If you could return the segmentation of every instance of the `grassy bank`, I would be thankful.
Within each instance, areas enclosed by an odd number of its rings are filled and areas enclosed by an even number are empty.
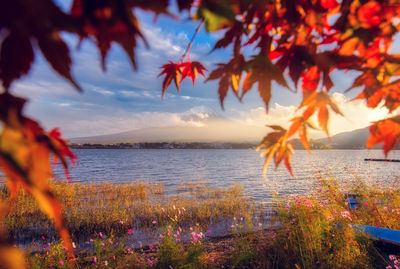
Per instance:
[[[260,220],[252,215],[256,211],[249,201],[241,196],[239,187],[214,190],[203,184],[192,184],[182,185],[179,191],[182,194],[171,198],[163,197],[163,188],[159,186],[145,187],[138,191],[132,190],[143,183],[121,186],[118,193],[108,194],[111,188],[120,188],[113,185],[91,186],[110,199],[88,197],[86,193],[95,193],[78,188],[74,193],[82,193],[80,207],[84,202],[93,206],[92,210],[100,214],[104,207],[104,203],[111,205],[113,200],[119,200],[120,210],[130,210],[132,203],[123,204],[122,192],[139,204],[145,201],[149,209],[140,208],[129,223],[125,217],[120,223],[124,213],[113,218],[109,217],[110,227],[126,227],[117,233],[112,229],[108,232],[88,231],[89,239],[82,245],[76,244],[76,268],[399,268],[399,248],[383,247],[353,228],[350,224],[363,224],[400,230],[400,189],[396,186],[368,185],[359,180],[339,185],[335,180],[318,178],[315,190],[312,194],[282,198],[277,195],[274,210],[277,214],[273,218],[277,228],[257,231]],[[33,268],[63,268],[67,266],[66,256],[61,244],[57,241],[49,241],[47,236],[35,241],[30,251],[29,262]],[[131,229],[136,222],[135,218],[141,218],[139,224],[152,230],[162,227],[156,243],[144,247],[130,238]],[[206,228],[207,221],[197,222],[217,215],[230,221],[230,235],[218,238]],[[349,193],[356,194],[359,202],[357,209],[351,209],[345,195]],[[66,209],[79,205],[72,199]],[[73,187],[58,185],[59,190]],[[90,223],[90,217],[79,217]],[[116,225],[112,226],[111,221],[117,221]],[[101,203],[100,209],[95,203]]]
[[[181,183],[175,195],[165,195],[164,186],[159,184],[147,183],[139,181],[127,184],[96,183],[90,184],[80,184],[57,183],[52,185],[54,192],[64,206],[64,216],[73,239],[79,241],[85,240],[94,233],[102,232],[108,234],[112,232],[116,235],[125,234],[129,229],[152,230],[163,227],[171,221],[179,222],[182,226],[187,227],[197,225],[204,228],[210,224],[225,220],[240,215],[253,214],[257,211],[263,213],[258,206],[242,195],[242,188],[237,185],[226,188],[209,188],[205,182]],[[18,241],[32,240],[32,238],[39,238],[43,235],[53,236],[52,230],[53,225],[44,214],[40,211],[32,197],[21,191],[18,197],[18,201],[12,214],[7,217],[6,222],[12,237]],[[2,188],[0,192],[0,198],[6,199],[9,195],[6,188]]]

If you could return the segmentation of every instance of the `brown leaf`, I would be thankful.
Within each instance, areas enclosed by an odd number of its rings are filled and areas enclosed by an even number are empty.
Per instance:
[[[4,123],[14,128],[20,128],[22,116],[22,110],[26,101],[27,100],[22,98],[13,96],[7,92],[0,94],[0,120]]]
[[[268,59],[261,55],[257,55],[252,58],[252,60],[248,61],[246,64],[247,75],[246,76],[243,83],[243,90],[241,98],[251,89],[254,83],[258,82],[258,91],[266,107],[266,111],[268,112],[269,103],[271,96],[271,83],[273,79],[279,84],[289,89],[289,87],[286,82],[284,78],[281,70]]]
[[[62,76],[68,80],[74,85],[77,90],[81,91],[80,87],[75,81],[72,77],[70,71],[71,59],[69,53],[69,48],[61,38],[57,32],[54,32],[50,35],[43,35],[38,38],[38,43],[41,50],[47,61],[51,64],[52,68],[56,71]]]
[[[227,64],[218,64],[218,68],[212,71],[210,75],[208,76],[207,81],[216,79],[220,79],[218,91],[221,105],[223,109],[223,102],[225,98],[230,86],[232,90],[236,97],[240,99],[239,95],[238,90],[239,84],[243,70],[245,61],[243,55],[238,55],[230,60]]]
[[[218,93],[221,107],[224,109],[224,105],[223,104],[224,99],[226,98],[229,87],[229,78],[227,76],[223,76],[225,77],[221,78],[219,82]]]
[[[227,31],[225,33],[224,37],[217,41],[212,50],[213,51],[220,48],[225,48],[233,42],[234,42],[235,39],[240,39],[240,38],[242,34],[242,27],[243,27],[242,23],[238,22],[234,22],[236,23]]]
[[[71,10],[71,15],[83,25],[82,30],[81,38],[92,37],[97,41],[97,45],[101,53],[103,70],[105,70],[105,60],[112,43],[116,42],[124,49],[131,61],[133,68],[136,69],[135,54],[135,50],[137,43],[138,37],[148,46],[147,42],[142,34],[140,30],[139,22],[133,12],[133,7],[137,6],[145,9],[149,9],[157,14],[162,13],[169,13],[165,9],[166,2],[162,1],[152,5],[152,2],[136,1],[123,1],[105,0],[101,1],[83,0],[74,0]]]
[[[177,0],[178,7],[179,11],[181,11],[185,9],[189,9],[188,10],[192,7],[194,0]]]
[[[0,78],[2,79],[4,88],[8,88],[13,80],[17,79],[23,75],[28,73],[34,58],[33,50],[28,36],[23,35],[15,32],[11,32],[1,43],[0,61]]]

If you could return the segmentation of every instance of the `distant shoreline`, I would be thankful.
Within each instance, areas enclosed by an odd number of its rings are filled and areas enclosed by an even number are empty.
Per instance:
[[[124,143],[102,144],[97,143],[93,144],[89,143],[79,144],[74,143],[69,145],[71,149],[237,149],[254,150],[258,147],[258,143],[216,143],[194,142],[142,142],[138,143]],[[323,144],[310,142],[310,149],[315,150],[328,150],[332,149],[347,150],[365,150],[368,148],[362,147],[353,146],[345,147],[340,147],[330,146]],[[300,144],[295,140],[293,144],[296,150],[305,150],[301,143]]]
[[[82,144],[70,144],[69,146],[74,149],[255,149],[258,145],[254,143],[213,143],[191,142],[178,142],[174,143],[164,142],[142,142],[140,143],[126,143],[104,144],[92,144],[88,143]]]

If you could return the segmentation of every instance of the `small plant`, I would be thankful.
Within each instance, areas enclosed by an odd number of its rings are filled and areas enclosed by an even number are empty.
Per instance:
[[[31,253],[30,266],[32,268],[67,268],[68,263],[66,249],[61,241],[59,242],[47,243],[44,239],[43,242],[34,244],[34,248],[31,249]]]
[[[395,256],[395,255],[392,254],[388,256],[390,263],[391,264],[387,266],[386,269],[399,269],[400,267],[400,258]]]
[[[232,265],[233,268],[251,268],[255,266],[259,257],[258,253],[254,250],[253,245],[254,234],[255,228],[252,220],[251,215],[245,215],[247,216],[238,218],[234,217],[231,229],[234,233],[235,237],[235,250],[233,254]]]
[[[204,233],[197,231],[201,225],[197,224],[193,227],[189,227],[189,231],[185,231],[180,225],[178,216],[175,213],[175,217],[171,217],[171,224],[166,227],[164,234],[160,234],[161,241],[160,244],[160,248],[158,256],[158,261],[157,268],[194,268],[192,269],[204,267],[201,260],[203,253],[201,246],[201,241],[204,237]],[[173,208],[180,216],[186,214],[186,210],[182,211],[174,205]]]
[[[183,248],[181,244],[180,244],[170,236],[165,236],[160,243],[160,248],[158,256],[158,261],[157,268],[170,268],[170,266],[174,268],[175,268],[180,265],[184,262],[184,257],[185,253]]]

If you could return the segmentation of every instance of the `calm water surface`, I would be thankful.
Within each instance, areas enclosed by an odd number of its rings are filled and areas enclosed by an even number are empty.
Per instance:
[[[302,193],[309,191],[315,181],[311,180],[319,173],[335,177],[340,180],[350,180],[358,177],[375,182],[397,182],[400,169],[400,163],[374,162],[365,162],[363,158],[384,158],[381,150],[325,150],[313,151],[311,155],[302,150],[296,151],[293,157],[293,169],[295,176],[293,180],[283,166],[276,170],[271,166],[268,170],[269,183],[267,187],[263,186],[264,180],[262,173],[263,160],[255,150],[142,150],[86,149],[73,150],[80,159],[75,167],[71,167],[71,176],[74,182],[99,182],[106,181],[118,183],[140,180],[152,182],[164,183],[167,193],[173,193],[182,182],[202,180],[208,182],[214,187],[226,187],[237,183],[243,186],[245,194],[260,202],[269,202],[271,197],[271,187],[283,195]],[[63,178],[63,171],[59,165],[54,172],[59,178]],[[400,159],[400,151],[394,151],[388,158]]]

